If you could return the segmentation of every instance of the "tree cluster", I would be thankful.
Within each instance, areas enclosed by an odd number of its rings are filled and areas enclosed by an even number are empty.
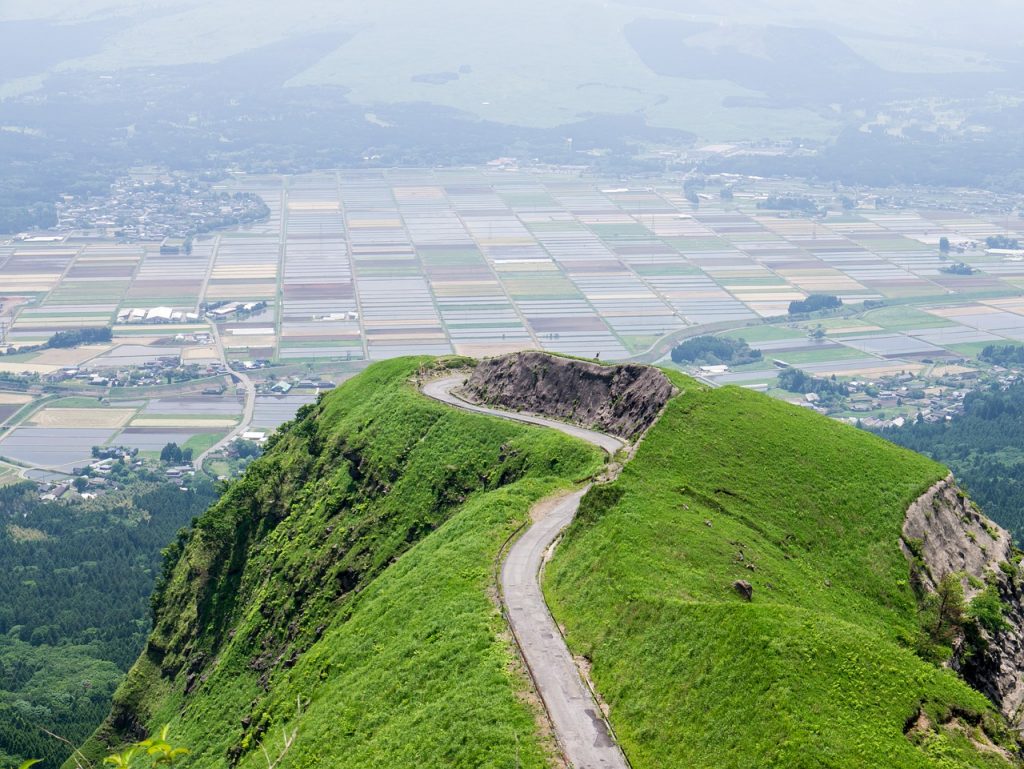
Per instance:
[[[52,348],[72,348],[84,344],[97,344],[110,342],[112,338],[112,329],[108,327],[86,327],[75,329],[69,329],[56,332],[49,339],[47,345]]]
[[[1013,367],[1024,366],[1024,345],[986,345],[978,357],[981,361],[1005,367]]]
[[[173,464],[179,464],[191,462],[193,457],[193,452],[192,448],[181,448],[176,442],[169,442],[162,448],[159,459],[163,462]]]
[[[976,271],[971,266],[961,262],[956,262],[954,263],[940,268],[940,271],[944,273],[958,275],[971,275]]]
[[[995,235],[986,238],[986,244],[988,248],[997,249],[1005,249],[1010,250],[1020,248],[1020,244],[1019,239],[1010,237],[1003,235]]]
[[[842,305],[842,301],[838,296],[822,294],[811,294],[806,299],[793,301],[789,304],[788,311],[789,315],[806,314],[821,311],[839,309]]]
[[[761,350],[752,349],[743,339],[736,340],[725,337],[706,335],[686,340],[671,350],[671,359],[677,363],[699,363],[709,365],[725,364],[734,365],[742,365],[762,360]]]
[[[758,209],[773,210],[796,211],[811,214],[815,214],[819,213],[819,208],[815,201],[807,197],[795,196],[777,196],[773,195],[764,200],[757,203]]]
[[[778,386],[787,391],[801,394],[814,393],[822,397],[837,396],[845,396],[849,394],[849,388],[845,383],[839,382],[835,376],[828,378],[815,377],[797,368],[787,367],[778,374]]]

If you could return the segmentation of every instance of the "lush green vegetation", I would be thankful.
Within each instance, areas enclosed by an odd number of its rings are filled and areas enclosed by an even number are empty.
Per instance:
[[[671,353],[671,359],[677,363],[692,363],[742,365],[762,360],[762,351],[750,348],[743,338],[736,339],[706,335],[686,340],[674,348]]]
[[[1005,367],[1017,367],[1024,366],[1024,345],[986,345],[978,356],[981,361]]]
[[[85,344],[94,344],[110,342],[112,338],[112,330],[108,327],[85,327],[83,328],[65,330],[57,332],[49,338],[48,345],[53,348],[70,348]]]
[[[556,618],[566,626],[570,646],[592,662],[592,676],[610,707],[612,721],[634,767],[748,767],[752,765],[796,767],[977,767],[1006,765],[999,755],[975,749],[964,732],[940,727],[905,736],[904,728],[922,709],[934,724],[969,718],[1004,740],[988,701],[950,672],[915,655],[924,629],[918,601],[908,581],[908,564],[897,546],[906,507],[946,472],[941,465],[828,419],[739,388],[704,390],[685,385],[685,393],[674,399],[617,481],[590,493],[548,569],[545,588]],[[753,585],[752,601],[746,602],[732,586],[737,579]]]
[[[252,466],[169,552],[155,606],[155,629],[143,654],[116,696],[112,716],[84,750],[94,759],[119,742],[138,739],[137,726],[153,729],[166,722],[192,750],[196,765],[265,766],[257,745],[267,741],[272,756],[280,746],[282,728],[299,736],[281,766],[393,767],[397,766],[546,767],[545,745],[537,738],[533,709],[520,698],[524,675],[515,670],[505,627],[492,597],[495,559],[503,542],[526,518],[532,501],[593,474],[602,464],[599,451],[555,432],[465,413],[422,397],[409,380],[429,359],[403,359],[378,364],[301,411]]]
[[[192,461],[193,451],[191,447],[182,448],[176,442],[168,442],[161,450],[159,457],[162,462],[176,464],[187,463]]]
[[[43,758],[42,769],[58,767],[71,752],[67,746],[41,732],[42,727],[75,742],[82,742],[108,714],[112,692],[141,649],[149,627],[148,598],[161,562],[160,552],[178,530],[209,505],[215,495],[211,486],[202,484],[187,493],[167,483],[151,481],[130,483],[127,489],[88,502],[71,505],[38,501],[34,483],[0,488],[0,654],[0,767],[29,758]]]
[[[780,371],[778,378],[778,387],[787,391],[801,394],[814,393],[825,399],[846,396],[849,392],[848,386],[841,382],[834,376],[830,378],[815,377],[797,368],[788,367]]]
[[[836,295],[812,294],[803,300],[797,300],[790,302],[788,309],[790,315],[811,313],[820,311],[837,309],[842,306],[842,301]]]
[[[947,421],[927,422],[922,419],[915,420],[900,428],[886,428],[879,433],[893,442],[930,456],[948,465],[982,508],[998,523],[1014,532],[1017,538],[1024,534],[1024,384],[1016,384],[1004,390],[997,388],[969,393],[964,400],[964,414]],[[993,356],[1006,360],[1019,353],[1020,348],[994,348]]]

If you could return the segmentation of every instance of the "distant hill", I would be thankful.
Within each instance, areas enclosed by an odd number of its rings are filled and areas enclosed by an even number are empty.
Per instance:
[[[139,67],[160,70],[189,64],[200,79],[202,66],[315,34],[333,36],[335,42],[285,79],[291,87],[335,86],[344,88],[348,99],[369,109],[383,105],[429,103],[502,124],[548,127],[569,124],[596,115],[642,115],[650,125],[687,131],[712,140],[835,136],[845,121],[830,105],[859,106],[880,101],[942,93],[977,95],[993,88],[1019,88],[1020,52],[1009,33],[1018,10],[1011,2],[992,2],[980,13],[955,3],[862,3],[852,6],[743,0],[725,3],[649,1],[606,3],[597,0],[498,2],[455,0],[427,4],[401,0],[384,3],[316,0],[199,3],[194,0],[100,1],[37,4],[13,0],[0,8],[0,65],[0,94],[37,88],[48,71],[116,72]],[[253,83],[266,76],[253,71]]]

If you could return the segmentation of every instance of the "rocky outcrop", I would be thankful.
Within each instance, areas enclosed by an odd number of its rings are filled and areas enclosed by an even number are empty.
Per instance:
[[[957,644],[950,665],[971,685],[986,695],[1018,730],[1024,732],[1024,596],[1020,567],[1016,563],[1009,533],[985,517],[957,486],[952,476],[948,476],[919,498],[907,511],[901,544],[921,589],[932,591],[945,576],[959,573],[967,600],[977,597],[987,583],[995,584],[1006,611],[1004,629],[991,631],[980,628],[973,630],[979,637],[969,644],[963,639]]]
[[[635,438],[651,426],[674,390],[668,378],[656,368],[632,364],[608,366],[536,352],[524,352],[483,360],[476,367],[461,395],[471,401],[563,419],[629,439]]]
[[[1007,611],[1005,618],[1008,628],[992,633],[984,632],[983,643],[969,654],[957,653],[951,666],[969,683],[984,694],[997,705],[1017,731],[1024,734],[1024,630],[1024,593],[1021,589],[1019,577],[1002,574],[998,575],[998,586],[1000,597]]]
[[[904,523],[901,545],[908,558],[922,560],[924,568],[918,570],[917,577],[927,590],[934,591],[938,583],[948,574],[961,573],[966,599],[973,598],[980,590],[977,586],[977,580],[984,580],[986,574],[1001,574],[999,563],[1009,561],[1013,555],[1010,534],[986,518],[956,485],[951,475],[937,483],[909,507]]]

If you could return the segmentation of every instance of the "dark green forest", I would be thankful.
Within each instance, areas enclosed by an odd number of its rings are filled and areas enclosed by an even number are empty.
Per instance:
[[[205,509],[216,496],[212,485],[203,481],[187,492],[169,483],[137,480],[124,489],[87,502],[69,504],[39,501],[34,483],[0,488],[0,648],[0,766],[17,765],[22,758],[42,758],[44,769],[56,769],[69,755],[70,749],[44,732],[44,728],[79,745],[107,715],[113,691],[142,648],[149,629],[149,596],[161,567],[161,551],[175,539],[177,532]]]
[[[879,434],[891,441],[932,457],[950,467],[972,497],[992,519],[1012,531],[1018,543],[1024,535],[1024,383],[1018,383],[1004,390],[998,387],[969,394],[965,399],[965,413],[950,420],[931,423],[918,419],[900,428],[893,427],[880,430]]]

